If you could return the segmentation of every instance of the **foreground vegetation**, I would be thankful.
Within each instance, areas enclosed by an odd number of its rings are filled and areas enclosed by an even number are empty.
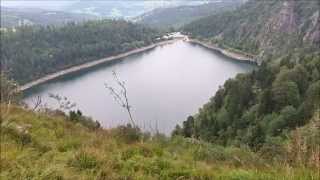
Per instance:
[[[1,105],[2,112],[8,112],[1,118],[1,179],[315,179],[320,178],[319,171],[315,168],[309,168],[308,161],[300,161],[299,157],[303,158],[306,152],[299,146],[292,151],[289,147],[296,146],[295,141],[300,133],[306,133],[310,137],[315,135],[304,129],[294,131],[297,137],[283,146],[278,147],[285,156],[269,156],[269,152],[254,153],[247,148],[224,147],[199,141],[189,138],[176,137],[170,138],[159,135],[151,136],[129,126],[108,130],[85,125],[80,121],[74,120],[58,111],[42,111],[37,113],[18,107],[12,106],[7,110],[7,106]],[[314,119],[313,123],[319,124],[320,119]],[[311,127],[316,126],[312,123]]]

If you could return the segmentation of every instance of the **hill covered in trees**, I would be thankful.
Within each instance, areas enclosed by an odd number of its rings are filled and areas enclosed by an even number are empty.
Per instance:
[[[299,1],[295,0],[273,1],[265,1],[251,0],[237,10],[202,19],[185,26],[185,30],[197,38],[214,43],[218,43],[222,46],[230,47],[258,55],[262,63],[260,67],[251,73],[238,75],[235,79],[228,80],[206,104],[195,115],[191,116],[183,123],[182,128],[178,125],[174,133],[189,137],[193,137],[226,146],[248,146],[255,151],[263,151],[266,146],[286,142],[288,133],[297,128],[309,123],[313,116],[319,118],[320,104],[320,58],[319,13],[320,9],[318,1]],[[316,145],[319,152],[320,144],[317,141]],[[316,132],[320,134],[320,130],[318,127]]]
[[[201,4],[205,1],[193,0],[158,0],[154,1],[146,0],[140,1],[142,0],[125,0],[117,1],[119,0],[105,1],[94,1],[80,0],[74,2],[67,6],[62,8],[63,11],[80,13],[96,15],[97,16],[107,18],[127,19],[131,19],[144,13],[150,11],[155,8],[164,7],[170,7],[184,5],[192,5]]]
[[[1,28],[7,28],[28,25],[44,25],[42,26],[51,25],[63,25],[68,23],[69,22],[80,22],[97,19],[98,17],[92,15],[75,13],[71,13],[59,11],[45,10],[33,8],[34,9],[22,8],[12,8],[2,7],[1,5]]]
[[[183,124],[183,129],[177,128],[175,133],[183,135],[187,137],[194,137],[224,145],[247,145],[257,150],[265,144],[278,138],[285,138],[287,133],[296,128],[304,125],[308,123],[313,115],[319,111],[320,105],[320,55],[301,56],[300,63],[294,63],[290,62],[290,57],[281,60],[281,65],[275,65],[263,63],[259,68],[251,73],[238,75],[235,79],[231,79],[225,82],[224,86],[219,89],[215,95],[210,101],[201,108],[197,114],[188,118]]]
[[[242,2],[242,0],[229,0],[227,1],[223,1],[211,2],[200,5],[192,5],[186,6],[170,7],[158,8],[139,16],[134,20],[139,23],[144,24],[152,27],[163,28],[168,28],[172,27],[174,28],[178,28],[182,26],[195,20],[225,11],[234,9],[239,6]]]
[[[41,77],[48,74],[76,65],[121,53],[144,46],[152,44],[159,35],[157,31],[145,27],[124,21],[105,20],[99,21],[91,21],[77,24],[71,23],[64,26],[58,27],[49,26],[45,27],[33,26],[25,26],[13,29],[8,29],[1,32],[1,43],[5,45],[1,47],[1,71],[7,73],[9,78],[12,78],[22,84]]]
[[[320,41],[320,19],[319,12],[320,6],[319,1],[313,0],[308,1],[292,0],[270,0],[266,1],[254,0],[250,0],[236,10],[218,14],[197,20],[183,27],[184,31],[194,37],[206,40],[224,47],[229,47],[257,55],[259,60],[266,60],[271,58],[274,60],[281,56],[285,56],[289,53],[293,54],[306,53],[309,51],[319,51]]]

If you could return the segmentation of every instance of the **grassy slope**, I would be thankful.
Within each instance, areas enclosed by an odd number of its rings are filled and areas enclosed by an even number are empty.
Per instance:
[[[6,111],[2,108],[1,141],[1,168],[0,179],[117,179],[317,179],[317,172],[301,168],[295,168],[279,163],[269,163],[248,150],[230,147],[226,148],[201,142],[195,142],[191,140],[178,137],[171,139],[159,136],[145,141],[130,141],[129,136],[121,135],[119,129],[107,130],[100,129],[93,131],[81,125],[67,120],[64,116],[35,113],[15,107],[10,109],[10,113],[4,117]]]

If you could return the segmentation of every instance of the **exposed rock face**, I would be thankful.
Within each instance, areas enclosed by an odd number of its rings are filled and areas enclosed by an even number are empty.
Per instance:
[[[279,51],[282,47],[293,48],[297,42],[301,42],[309,44],[320,45],[320,15],[319,15],[320,8],[319,4],[315,3],[304,2],[297,0],[280,0],[277,6],[274,6],[275,9],[270,9],[270,15],[266,22],[267,22],[261,32],[257,37],[257,39],[260,45],[260,55],[267,52],[272,53]],[[313,12],[312,16],[307,13],[308,11]],[[315,9],[319,9],[319,10],[315,11]]]
[[[296,0],[285,0],[283,1],[279,1],[277,6],[272,7],[276,9],[270,9],[269,17],[266,21],[266,23],[257,38],[260,44],[260,56],[266,53],[275,53],[275,51],[278,51],[279,46],[286,46],[291,43],[291,38],[286,38],[286,36],[296,36],[299,31],[298,24],[298,16],[296,12]]]
[[[303,39],[303,41],[309,41],[313,43],[314,44],[320,44],[320,12],[319,12],[320,10],[316,11],[311,18],[311,24],[312,24],[310,29],[308,29]]]
[[[277,32],[292,33],[297,32],[297,18],[295,11],[295,2],[294,0],[290,0],[288,1],[284,1],[280,11],[277,15],[271,18],[268,25],[270,26],[271,31]]]
[[[185,30],[193,35],[215,40],[227,46],[257,55],[262,58],[269,59],[290,53],[297,52],[306,48],[316,50],[320,45],[320,0],[247,0],[249,1],[233,12],[220,14],[202,19],[194,22],[189,25],[185,26]]]

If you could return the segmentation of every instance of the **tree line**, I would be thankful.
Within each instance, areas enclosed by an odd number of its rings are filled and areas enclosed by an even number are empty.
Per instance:
[[[99,21],[90,21],[78,24],[74,23],[68,23],[67,25],[60,27],[49,26],[45,27],[41,26],[25,26],[17,28],[8,29],[1,32],[1,71],[6,73],[9,79],[13,79],[22,84],[41,77],[47,74],[51,73],[76,65],[95,60],[101,58],[125,52],[133,49],[152,44],[159,35],[158,31],[139,25],[125,21],[119,20],[101,20]]]
[[[269,63],[262,63],[261,67],[248,74],[240,74],[234,79],[229,79],[225,83],[210,100],[209,102],[202,107],[196,115],[188,117],[183,123],[182,127],[177,126],[173,134],[197,138],[224,145],[247,145],[256,150],[273,139],[281,137],[285,139],[287,133],[296,128],[307,124],[312,116],[320,110],[320,54],[315,54],[302,56],[298,63],[292,62],[290,56],[283,57],[279,64]]]

